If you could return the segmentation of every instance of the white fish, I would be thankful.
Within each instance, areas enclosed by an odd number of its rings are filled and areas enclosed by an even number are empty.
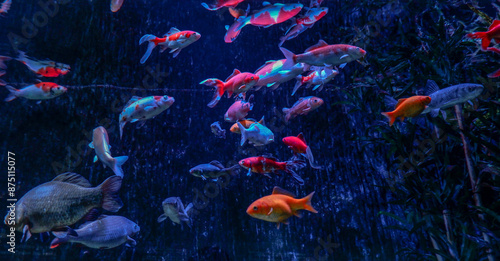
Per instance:
[[[157,218],[158,223],[162,222],[168,218],[175,224],[181,224],[181,222],[187,222],[190,227],[190,221],[189,214],[194,204],[190,203],[185,209],[180,197],[169,197],[162,202],[162,206],[164,211],[164,213]]]
[[[105,165],[112,169],[115,174],[123,178],[124,175],[121,167],[127,160],[129,156],[112,157],[110,150],[109,139],[108,134],[105,128],[100,126],[93,130],[93,141],[89,145],[89,147],[95,150],[96,154],[94,158],[95,163],[98,159]]]

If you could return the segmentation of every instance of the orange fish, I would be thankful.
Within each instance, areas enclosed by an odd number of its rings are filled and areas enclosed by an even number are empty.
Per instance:
[[[271,195],[263,197],[257,200],[250,205],[247,210],[247,214],[255,218],[271,222],[276,222],[279,229],[280,223],[288,224],[288,218],[294,215],[300,218],[302,217],[300,210],[307,210],[314,213],[319,213],[311,205],[311,200],[315,192],[310,193],[308,196],[297,200],[295,195],[279,187],[275,186]]]
[[[413,96],[408,98],[399,99],[394,111],[390,112],[382,112],[381,114],[385,116],[389,119],[390,126],[392,126],[396,119],[399,117],[401,118],[401,121],[403,121],[405,117],[416,117],[421,113],[428,107],[427,105],[431,102],[431,98],[428,96]]]
[[[238,122],[244,126],[244,127],[248,129],[250,126],[251,125],[256,122],[255,120],[247,119],[243,120],[241,120]],[[241,130],[239,128],[237,123],[236,123],[231,126],[230,131],[237,134],[241,134]],[[260,120],[259,123],[262,124],[263,124],[263,120]]]

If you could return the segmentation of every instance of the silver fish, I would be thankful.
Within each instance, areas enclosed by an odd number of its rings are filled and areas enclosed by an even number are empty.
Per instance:
[[[95,150],[96,154],[94,158],[95,163],[98,159],[105,165],[112,169],[115,174],[123,178],[123,171],[121,167],[127,160],[129,156],[112,157],[110,150],[109,139],[108,134],[105,128],[100,126],[93,130],[93,141],[89,145],[89,147]]]
[[[181,224],[181,221],[187,222],[190,227],[190,221],[189,214],[194,204],[190,203],[185,209],[180,197],[169,197],[162,202],[162,206],[165,214],[160,215],[157,220],[159,223],[167,219],[167,217],[171,219],[173,223]]]
[[[239,170],[239,165],[236,165],[229,168],[225,168],[219,161],[213,161],[207,164],[201,164],[194,167],[190,169],[190,174],[196,177],[200,177],[204,180],[208,179],[206,178],[216,179],[219,177],[228,174],[233,175],[237,174],[235,172],[238,168]]]

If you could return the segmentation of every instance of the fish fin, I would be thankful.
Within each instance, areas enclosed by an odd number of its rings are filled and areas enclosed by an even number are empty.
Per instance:
[[[277,222],[277,229],[281,228],[280,227],[280,222]]]
[[[9,94],[4,100],[5,102],[9,102],[17,98],[16,92],[17,94],[19,91],[19,90],[14,88],[14,87],[7,85],[6,88],[8,89],[9,93]]]
[[[293,53],[287,49],[283,47],[280,47],[281,52],[282,52],[286,59],[285,63],[283,64],[283,68],[290,68],[294,66],[297,62],[296,63],[296,58],[297,56]]]
[[[52,181],[56,181],[69,183],[77,185],[88,188],[92,187],[89,181],[79,174],[68,172],[61,174],[54,178]]]
[[[306,143],[305,139],[302,132],[298,134],[297,138],[299,139],[305,143]]]
[[[122,177],[114,175],[110,177],[103,182],[98,188],[102,191],[102,208],[108,211],[113,212],[117,212],[123,205],[121,200],[117,194],[121,186],[122,182]]]
[[[240,167],[239,164],[237,164],[229,168],[226,168],[227,171],[230,175],[234,176],[238,174],[239,172]]]
[[[126,246],[129,247],[135,247],[137,243],[136,242],[134,239],[129,236],[127,236]]]
[[[396,117],[394,117],[393,113],[389,112],[382,112],[381,114],[386,117],[389,121],[389,125],[392,126],[396,119]]]
[[[5,56],[0,56],[0,68],[3,69],[7,69],[7,67],[5,63],[5,62],[10,60],[13,58]]]
[[[320,87],[324,86],[322,85],[324,84],[318,84],[320,85],[316,85],[313,87],[313,91],[314,91]],[[322,89],[322,88],[321,87],[321,89]]]
[[[7,84],[4,80],[0,79],[0,86],[6,86]]]
[[[173,58],[176,58],[180,53],[182,49],[183,48],[177,48],[173,53]]]
[[[129,122],[132,123],[134,123],[140,120],[138,119],[133,119]],[[138,126],[137,128],[139,128]]]
[[[407,98],[402,98],[401,100],[400,98],[395,106],[395,109],[397,109],[403,102],[407,100]]]
[[[340,64],[339,67],[341,69],[342,69],[348,64],[346,63],[342,63],[344,64]]]
[[[296,217],[301,218],[303,217],[303,213],[301,211],[297,210],[298,211],[294,211],[294,213],[293,213]]]
[[[266,214],[267,216],[271,215],[274,209],[271,207],[270,211]]]
[[[192,211],[193,211],[193,205],[194,207],[193,203],[190,203],[186,206],[185,211],[185,212],[188,217],[190,216]]]
[[[96,154],[93,159],[93,163],[96,163],[98,161],[98,157]]]
[[[294,198],[298,197],[293,193],[288,191],[280,187],[276,186],[273,189],[272,194],[280,194],[289,196]]]
[[[205,8],[210,11],[215,11],[221,8],[222,7],[219,7],[214,5],[210,5],[210,6],[207,4],[203,2],[203,3],[200,4]]]
[[[500,69],[496,71],[487,75],[489,78],[495,78],[500,77]]]
[[[221,81],[221,80],[214,78],[209,78],[199,83],[202,84],[216,88],[216,90],[212,99],[212,100],[207,106],[211,108],[215,107],[221,98],[224,93],[224,82]]]
[[[313,192],[308,195],[300,200],[303,205],[303,209],[307,210],[314,213],[318,213],[318,211],[313,208],[311,204],[311,202],[312,198],[315,193],[316,192]]]
[[[68,241],[66,236],[66,238],[57,238],[57,237],[53,239],[50,245],[50,248],[53,249]]]
[[[350,56],[347,54],[342,55],[339,59],[341,60]]]
[[[156,36],[149,34],[145,34],[147,35],[142,36],[139,42],[139,44],[141,44],[147,41],[148,42],[148,46],[146,51],[142,58],[140,59],[140,63],[143,64],[144,64],[151,54],[153,50],[156,46],[158,44],[155,44],[152,40],[156,39]]]
[[[23,230],[23,235],[20,242],[26,242],[31,236],[31,234],[30,229],[28,225],[24,225]]]
[[[214,161],[210,161],[212,162],[208,163],[214,166],[221,168],[219,169],[224,169],[224,167],[219,161],[215,160]]]
[[[114,158],[115,160],[113,170],[115,174],[123,178],[124,174],[121,166],[128,160],[128,156],[119,156]]]
[[[125,108],[129,106],[133,103],[143,98],[138,96],[134,96],[132,97],[131,97],[129,101],[124,105],[124,109]]]
[[[315,169],[321,169],[321,166],[316,165],[314,158],[314,157],[311,150],[309,146],[306,149],[306,157],[308,160],[311,167]]]
[[[230,26],[229,25],[225,25],[226,32],[228,29],[229,31]]]
[[[88,146],[93,149],[94,149],[94,145],[93,142],[94,141],[90,142]]]
[[[426,84],[425,91],[425,95],[427,96],[440,90],[439,89],[439,88],[435,81],[431,80],[428,80]]]
[[[491,37],[486,33],[488,32],[475,32],[477,33],[473,33],[467,34],[467,37],[473,39],[481,39],[481,50],[485,51],[488,47],[489,46],[491,41]]]
[[[438,116],[440,109],[439,108],[437,109],[431,110],[430,115],[434,118]]]
[[[120,131],[120,139],[122,139],[123,131],[124,126],[126,125],[127,121],[121,121],[121,119],[119,123]]]
[[[489,30],[491,30],[495,27],[499,25],[500,25],[500,20],[494,20],[488,29]]]
[[[247,129],[245,129],[245,128],[241,123],[237,122],[239,128],[241,133],[241,139],[240,146],[243,146],[245,143],[247,139],[247,132],[246,134]]]
[[[167,219],[167,216],[165,214],[161,214],[158,218],[157,221],[158,223],[162,222]]]
[[[98,216],[99,218],[100,213],[99,209],[95,208],[91,209],[82,219],[83,219],[87,221],[92,221],[97,220]]]
[[[267,1],[265,1],[261,4],[264,6],[268,6],[272,4],[271,3]]]
[[[305,52],[309,52],[316,49],[323,47],[328,46],[328,45],[324,40],[320,39],[317,44],[314,45],[306,49]],[[343,57],[339,58],[342,59],[342,58]]]
[[[226,83],[228,81],[235,76],[241,73],[242,72],[237,69],[234,69],[231,75],[227,77],[226,81],[225,79]]]
[[[175,27],[172,27],[165,35],[165,36],[169,36],[173,34],[178,33],[181,31]]]
[[[251,168],[249,168],[247,174],[247,176],[251,176],[252,172],[251,173]]]
[[[386,105],[386,106],[391,107],[396,107],[394,106],[398,103],[397,102],[393,97],[387,95],[384,97],[384,101]]]
[[[296,77],[296,81],[297,80],[293,90],[292,92],[292,96],[294,95],[299,88],[300,87],[303,85],[303,76],[300,75]]]
[[[447,115],[445,111],[443,110],[441,110],[442,115],[444,120],[448,119],[447,118]]]

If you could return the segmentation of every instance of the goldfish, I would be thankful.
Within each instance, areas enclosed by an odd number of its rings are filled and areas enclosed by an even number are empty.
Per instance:
[[[317,44],[307,48],[303,54],[299,54],[297,55],[282,47],[280,49],[286,58],[285,66],[291,66],[297,63],[306,63],[310,65],[323,66],[332,66],[341,65],[342,68],[346,63],[364,58],[366,51],[358,47],[350,45],[342,44],[329,45],[321,39]]]
[[[280,60],[274,60],[268,61],[255,72],[256,75],[259,76],[259,80],[256,85],[256,90],[260,89],[261,86],[266,86],[274,90],[278,88],[280,84],[286,82],[295,78],[306,70],[308,66],[302,63],[296,64],[290,68],[287,68],[283,66],[286,60],[285,58]]]
[[[270,143],[274,141],[274,136],[273,132],[264,125],[264,116],[260,121],[255,123],[251,124],[249,128],[245,128],[242,124],[238,122],[238,127],[241,133],[241,140],[240,145],[243,146],[247,140],[255,146],[262,146]]]
[[[224,82],[216,78],[209,78],[199,83],[216,88],[214,95],[211,102],[207,106],[211,108],[215,107],[225,92],[227,92],[229,98],[234,94],[244,93],[252,88],[259,81],[259,76],[248,72],[241,73],[238,69],[234,69],[233,73],[227,78]]]
[[[212,179],[216,179],[220,177],[221,176],[229,174],[230,175],[236,175],[236,171],[239,169],[239,165],[235,165],[231,167],[227,168],[226,168],[218,161],[215,160],[207,164],[201,164],[194,167],[189,170],[190,174],[196,177],[199,177],[205,180],[209,178]]]
[[[238,123],[239,123],[245,127],[246,128],[248,128],[257,121],[250,119],[246,119],[244,120],[240,120]],[[241,132],[239,128],[237,123],[236,123],[235,123],[231,126],[230,131],[237,134],[241,134]],[[258,122],[261,124],[263,123],[263,120],[262,120]]]
[[[216,3],[211,5],[209,5],[205,3],[201,3],[202,6],[208,10],[213,11],[217,10],[224,7],[228,7],[232,8],[236,7],[239,3],[243,2],[245,0],[216,0]]]
[[[316,70],[304,77],[305,76],[299,76],[297,77],[297,81],[295,85],[293,90],[292,95],[293,96],[300,86],[301,86],[306,83],[308,84],[307,87],[308,89],[311,85],[315,85],[314,86],[313,90],[320,89],[317,91],[322,91],[324,84],[325,84],[332,80],[339,72],[330,67],[325,67],[318,70]]]
[[[84,223],[79,228],[69,232],[51,232],[57,237],[50,243],[50,248],[55,248],[64,243],[78,243],[94,249],[108,249],[120,246],[125,243],[130,247],[136,247],[136,241],[130,237],[140,232],[140,227],[132,221],[122,216],[115,216],[101,215],[97,220]]]
[[[96,154],[94,158],[94,162],[97,162],[98,159],[106,166],[112,169],[115,174],[123,178],[123,171],[121,167],[127,160],[129,156],[112,157],[110,151],[109,139],[108,134],[105,128],[100,126],[93,130],[93,141],[89,145],[89,147],[95,150]]]
[[[185,209],[180,197],[169,197],[162,202],[162,206],[164,211],[164,213],[158,217],[157,221],[158,223],[162,222],[168,218],[175,224],[181,224],[181,222],[187,222],[190,227],[190,222],[189,213],[191,212],[193,205],[192,203],[188,204]]]
[[[217,137],[219,138],[223,138],[225,139],[226,130],[223,130],[219,122],[215,122],[210,125],[212,133]]]
[[[247,209],[247,214],[254,218],[276,223],[279,230],[280,223],[289,224],[288,219],[292,216],[302,217],[302,214],[298,211],[305,210],[315,213],[319,212],[312,207],[311,202],[312,198],[315,192],[313,192],[301,199],[297,199],[294,194],[279,187],[275,186],[271,195],[263,197],[253,202]]]
[[[294,153],[299,154],[307,158],[311,166],[312,167],[316,169],[321,169],[321,167],[316,165],[314,159],[314,157],[310,148],[306,143],[305,139],[302,133],[300,133],[297,137],[291,136],[286,137],[282,139],[283,143],[288,146],[288,148],[292,150]]]
[[[140,61],[141,64],[144,64],[151,54],[154,48],[159,45],[161,49],[160,52],[164,52],[167,48],[171,49],[170,53],[173,53],[174,58],[178,56],[181,50],[200,39],[201,35],[199,33],[192,31],[181,31],[173,26],[162,38],[160,38],[150,34],[147,34],[141,37],[139,44],[143,44],[144,42],[148,42],[148,46],[146,52],[143,56]]]
[[[110,5],[110,9],[112,12],[116,12],[120,9],[122,5],[124,0],[111,0]]]
[[[310,112],[317,109],[319,107],[325,102],[320,98],[312,96],[307,96],[309,97],[302,97],[290,108],[283,108],[282,112],[285,114],[285,122],[288,122],[289,120],[294,118],[299,115],[306,115]]]
[[[235,101],[228,109],[224,116],[225,121],[231,122],[235,122],[239,121],[243,119],[247,116],[249,111],[253,110],[253,104],[249,102],[251,102],[251,100],[255,96],[251,95],[248,101],[240,100]]]
[[[301,168],[305,167],[305,162],[301,160],[288,161],[284,162],[280,162],[276,159],[268,156],[259,156],[255,157],[250,157],[239,161],[239,165],[244,168],[248,170],[247,176],[251,175],[252,172],[261,174],[271,179],[269,173],[279,173],[279,171],[283,171],[291,176],[298,184],[303,185],[304,181],[295,171]]]
[[[286,41],[294,38],[306,30],[312,27],[314,24],[328,13],[328,8],[324,7],[318,7],[316,8],[312,8],[307,11],[304,15],[296,19],[292,17],[293,24],[287,31],[284,36],[280,38],[279,47]]]
[[[6,14],[9,10],[11,6],[12,0],[4,0],[0,7],[0,15],[2,14]]]
[[[37,74],[44,77],[57,77],[62,75],[66,75],[71,70],[70,66],[65,64],[56,62],[49,60],[39,60],[33,59],[25,55],[25,53],[20,51],[18,58],[14,59],[22,63],[28,67],[28,69]]]
[[[55,83],[49,82],[41,82],[39,83],[27,86],[21,89],[16,89],[11,86],[6,86],[10,93],[5,99],[6,102],[9,102],[19,97],[20,97],[32,100],[42,100],[51,99],[59,96],[64,94],[68,89]]]
[[[125,106],[119,117],[120,134],[120,138],[122,138],[123,131],[124,125],[128,122],[134,123],[132,122],[143,121],[153,118],[157,115],[169,108],[176,100],[172,97],[168,96],[150,96],[142,98],[143,97],[133,96]]]
[[[78,174],[69,172],[59,175],[51,181],[40,185],[30,190],[16,203],[15,216],[15,227],[17,231],[23,232],[23,236],[20,242],[24,242],[30,238],[32,233],[41,233],[60,229],[74,224],[91,212],[92,209],[100,207],[111,212],[117,212],[123,205],[118,196],[116,195],[122,184],[122,178],[115,175],[108,178],[100,185],[96,187],[91,187],[91,184],[85,178]],[[10,212],[5,218],[5,225],[9,221]]]
[[[226,26],[227,31],[224,39],[226,43],[230,43],[234,41],[240,33],[243,27],[249,24],[256,26],[267,28],[273,25],[281,23],[286,21],[298,14],[302,10],[303,5],[298,3],[290,4],[282,4],[278,3],[272,4],[266,1],[263,4],[264,8],[259,10],[248,16],[241,16],[235,20],[235,22],[230,26]]]
[[[401,121],[403,121],[405,117],[415,117],[422,113],[428,106],[427,106],[431,101],[431,97],[427,96],[414,96],[407,98],[399,99],[395,107],[395,110],[391,112],[382,112],[381,114],[388,118],[391,127],[395,121],[399,117],[401,117]]]

